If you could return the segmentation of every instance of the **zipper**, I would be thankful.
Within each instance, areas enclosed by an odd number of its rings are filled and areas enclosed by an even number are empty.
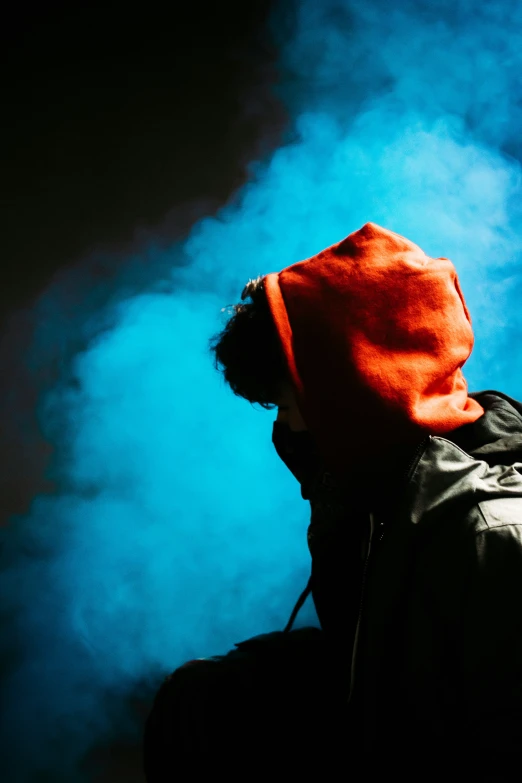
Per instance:
[[[369,512],[370,530],[370,534],[363,572],[360,597],[358,616],[352,652],[351,666],[350,683],[350,689],[348,697],[348,705],[351,702],[354,688],[354,678],[356,657],[358,646],[361,621],[364,597],[364,589],[365,587],[372,542],[374,534],[374,518],[373,513]],[[382,530],[379,542],[382,540],[383,532]],[[380,526],[383,527],[383,522]]]
[[[370,536],[365,561],[362,578],[358,617],[356,627],[354,642],[352,650],[351,669],[350,689],[348,697],[348,705],[352,701],[354,689],[354,679],[356,659],[358,649],[360,629],[364,599],[364,594],[373,539],[375,532],[375,522],[373,513],[369,512],[370,528]],[[427,436],[419,444],[403,475],[403,483],[408,483],[415,468],[431,437]],[[379,525],[381,531],[378,542],[380,544],[384,535],[384,524],[382,521]]]
[[[408,483],[411,476],[418,463],[420,458],[426,447],[431,438],[430,434],[419,443],[419,444],[403,476],[403,482]]]

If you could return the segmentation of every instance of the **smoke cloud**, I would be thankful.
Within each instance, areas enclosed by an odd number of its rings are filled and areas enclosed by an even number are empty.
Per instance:
[[[133,255],[109,291],[88,284],[91,257],[51,285],[37,305],[38,330],[27,361],[38,378],[49,361],[61,365],[59,382],[40,389],[39,414],[43,433],[56,449],[49,475],[56,485],[55,493],[35,497],[28,515],[14,519],[2,535],[3,654],[10,672],[2,693],[4,757],[10,758],[9,781],[88,781],[84,759],[92,747],[111,740],[139,741],[142,718],[131,710],[133,699],[149,699],[163,676],[187,659],[226,652],[236,640],[283,627],[310,570],[305,537],[310,508],[301,500],[298,485],[276,456],[271,443],[273,413],[255,409],[232,395],[213,368],[206,341],[225,323],[220,309],[237,300],[248,278],[275,271],[338,241],[370,220],[407,236],[432,256],[447,256],[455,262],[473,320],[477,346],[464,370],[471,389],[496,388],[520,398],[522,366],[515,349],[520,339],[522,282],[521,143],[522,6],[513,0],[487,4],[422,0],[394,3],[302,0],[294,6],[282,5],[272,18],[272,33],[280,45],[280,82],[274,86],[291,113],[286,142],[263,161],[251,164],[248,183],[214,215],[197,223],[184,241],[166,249],[150,240]],[[82,337],[83,347],[72,357],[62,348],[64,329]],[[297,624],[317,623],[308,601]]]

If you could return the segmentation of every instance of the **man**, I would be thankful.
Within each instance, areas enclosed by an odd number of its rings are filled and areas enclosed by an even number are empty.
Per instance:
[[[285,630],[240,643],[229,655],[192,662],[173,672],[159,691],[145,731],[145,769],[149,782],[197,778],[210,768],[214,774],[255,778],[257,773],[291,769],[295,776],[320,773],[324,779],[381,780],[384,774],[407,780],[515,781],[522,776],[522,404],[497,391],[469,394],[461,369],[474,345],[470,318],[453,265],[447,258],[431,259],[408,239],[370,223],[314,257],[248,283],[235,311],[222,333],[211,340],[216,362],[234,393],[268,408],[279,406],[273,433],[274,448],[301,484],[301,494],[312,506],[308,538],[312,564],[311,578]],[[290,630],[297,610],[310,590],[322,629]]]

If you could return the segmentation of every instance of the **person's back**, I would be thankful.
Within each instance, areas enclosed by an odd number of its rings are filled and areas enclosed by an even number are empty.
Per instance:
[[[431,259],[405,238],[371,223],[314,257],[248,283],[234,313],[222,333],[210,340],[215,362],[236,395],[279,411],[273,432],[274,448],[300,483],[302,497],[311,503],[308,541],[312,564],[311,578],[285,629],[240,643],[229,655],[193,661],[176,670],[162,685],[146,725],[144,744],[145,773],[149,783],[197,778],[206,773],[255,778],[262,771],[292,769],[295,774],[321,773],[326,780],[344,775],[366,780],[382,772],[410,780],[453,779],[465,773],[480,781],[514,781],[522,738],[522,405],[497,391],[469,394],[461,369],[474,345],[471,323],[453,265],[446,259]],[[321,628],[291,629],[297,610],[311,591]]]

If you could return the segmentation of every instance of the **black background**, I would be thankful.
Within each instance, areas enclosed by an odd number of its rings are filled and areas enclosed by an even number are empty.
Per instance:
[[[53,447],[40,438],[35,412],[39,391],[24,372],[24,356],[35,326],[27,316],[35,299],[59,271],[77,263],[94,248],[113,253],[115,266],[140,232],[168,239],[182,236],[198,218],[216,209],[246,180],[246,165],[276,146],[284,131],[286,116],[272,86],[277,83],[276,51],[267,27],[273,4],[264,0],[238,2],[140,3],[106,2],[47,3],[33,7],[15,4],[1,27],[3,69],[2,177],[4,190],[2,217],[2,285],[0,289],[0,359],[3,377],[0,386],[0,458],[1,520],[26,512],[32,496],[47,489],[43,475]],[[111,278],[110,263],[88,272]]]

